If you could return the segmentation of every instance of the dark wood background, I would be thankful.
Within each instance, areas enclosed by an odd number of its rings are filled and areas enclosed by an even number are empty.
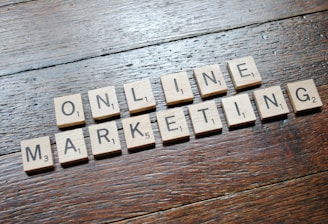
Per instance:
[[[2,0],[0,4],[0,156],[0,223],[105,223],[109,222],[134,223],[328,223],[328,47],[328,0],[282,0],[248,1],[238,0],[222,1],[216,0],[150,1],[114,0],[80,1]],[[226,68],[227,60],[250,55],[254,57],[263,79],[262,88],[280,84],[291,109],[286,93],[286,83],[313,78],[317,86],[324,105],[320,112],[298,117],[291,111],[286,119],[261,123],[256,109],[257,120],[255,126],[229,131],[225,122],[221,106],[221,97],[215,97],[224,126],[222,134],[199,138],[191,134],[190,141],[165,147],[161,143],[155,112],[150,113],[156,141],[156,148],[136,153],[127,152],[121,125],[121,119],[117,119],[123,150],[123,155],[94,161],[91,151],[87,128],[93,122],[87,96],[87,90],[112,85],[116,87],[122,113],[121,118],[129,117],[122,84],[145,78],[150,78],[157,102],[157,111],[167,110],[160,82],[160,75],[187,70],[195,97],[194,103],[202,101],[192,75],[192,68],[216,63],[220,65],[229,88],[227,96],[236,94]],[[88,163],[64,169],[59,165],[54,134],[61,131],[56,127],[53,98],[74,93],[82,93],[87,125],[83,128],[90,158]],[[54,171],[28,176],[23,171],[19,144],[21,140],[45,136],[50,135],[56,167]],[[192,134],[189,116],[187,120]],[[251,94],[253,90],[242,91]]]

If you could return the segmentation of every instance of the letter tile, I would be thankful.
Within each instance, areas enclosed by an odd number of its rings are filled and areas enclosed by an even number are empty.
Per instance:
[[[149,114],[145,114],[143,115],[139,115],[139,116],[122,119],[122,124],[125,138],[128,150],[130,151],[137,150],[144,148],[151,147],[155,145],[155,139],[154,137],[150,119]]]
[[[166,101],[166,103],[168,106],[186,102],[192,102],[194,98],[188,76],[187,72],[179,72],[181,73],[177,73],[161,76],[161,82],[163,89]]]
[[[96,120],[106,119],[112,117],[119,116],[120,114],[120,110],[117,98],[116,91],[114,86],[108,86],[110,87],[106,87],[92,90],[88,91],[88,95],[92,113],[93,118]]]
[[[254,91],[254,96],[255,100],[261,119],[261,120],[265,120],[271,118],[288,114],[289,110],[284,97],[281,89],[280,86],[275,86],[271,87]]]
[[[64,166],[69,164],[78,162],[87,161],[88,159],[88,155],[82,128],[78,128],[80,129],[76,129],[68,131],[57,133],[55,135],[56,142],[58,154],[58,156],[60,164]]]
[[[90,125],[89,128],[89,132],[92,151],[93,154],[95,158],[101,156],[103,156],[113,154],[121,153],[121,146],[117,128],[116,121],[110,121],[112,122],[101,123],[103,124]]]
[[[128,105],[130,113],[131,114],[139,113],[140,112],[150,110],[156,108],[156,102],[153,93],[150,80],[148,79],[142,79],[144,80],[137,81],[132,83],[124,84],[124,90]]]
[[[313,79],[308,79],[310,80],[299,81],[287,84],[287,90],[293,109],[295,113],[298,113],[322,107],[322,102],[314,82]]]
[[[85,123],[85,119],[82,101],[81,94],[73,94],[75,95],[71,95],[60,97],[54,98],[55,111],[57,124],[58,128],[63,128],[77,125],[84,124]]]
[[[227,91],[227,86],[222,73],[219,65],[215,64],[194,69],[194,75],[202,98],[204,98],[220,94],[228,92]]]
[[[21,149],[23,164],[23,168],[26,173],[42,170],[49,169],[54,167],[54,165],[51,147],[50,140],[49,136],[44,136],[46,137],[43,137],[31,139],[21,141]]]
[[[228,69],[229,71],[234,85],[237,90],[259,85],[261,84],[262,80],[261,76],[258,70],[254,60],[252,56],[248,56],[248,57],[241,58],[228,61]]]
[[[222,105],[228,125],[229,128],[233,128],[237,126],[255,123],[256,118],[254,112],[251,102],[249,98],[248,94],[243,94],[234,96],[231,97],[227,97],[222,99]]]
[[[220,131],[222,129],[222,125],[221,121],[216,104],[214,100],[210,100],[212,101],[206,101],[201,103],[190,105],[188,106],[189,112],[191,118],[193,129],[194,131],[196,136],[216,131]]]
[[[157,112],[157,120],[160,131],[161,137],[164,144],[172,142],[183,139],[188,139],[190,135],[189,132],[188,126],[186,121],[184,113],[183,108],[173,108],[175,109],[171,109],[164,111]]]

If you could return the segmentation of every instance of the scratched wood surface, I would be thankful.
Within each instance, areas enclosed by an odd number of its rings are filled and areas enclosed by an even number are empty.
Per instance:
[[[328,1],[201,1],[144,1],[136,4],[132,1],[38,1],[7,1],[0,2],[0,51],[0,202],[0,223],[53,223],[80,222],[165,223],[323,223],[328,222],[328,130],[327,126],[328,80],[328,10]],[[252,97],[252,104],[256,112],[257,120],[254,126],[229,131],[221,108],[221,97],[215,97],[223,125],[223,133],[196,139],[192,133],[189,141],[169,146],[162,146],[155,113],[167,109],[159,76],[181,71],[188,71],[196,103],[202,101],[191,72],[193,68],[216,63],[220,64],[228,89],[227,96],[238,94],[234,89],[226,67],[226,60],[252,55],[264,80],[261,88],[280,84],[291,111],[291,106],[286,93],[286,86],[288,82],[313,78],[323,102],[322,111],[302,116],[295,116],[292,112],[283,120],[261,123]],[[129,115],[122,84],[142,79],[150,78],[157,103],[156,112],[150,112],[156,143],[156,148],[134,153],[128,153],[122,130],[121,119],[116,119],[123,148],[122,155],[95,161],[91,154],[90,141],[87,131],[88,125],[94,124],[87,95],[88,90],[111,85],[116,86],[123,119]],[[89,163],[63,169],[59,164],[54,135],[60,131],[56,126],[53,98],[74,93],[82,93],[87,124],[83,129],[89,153]],[[21,140],[45,136],[50,135],[56,167],[54,171],[27,176],[23,171],[19,144]],[[191,134],[191,121],[184,106]],[[256,88],[242,92],[251,94]]]

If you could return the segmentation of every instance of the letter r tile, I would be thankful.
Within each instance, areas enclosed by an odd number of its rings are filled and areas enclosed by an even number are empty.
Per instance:
[[[252,56],[248,56],[248,57],[241,58],[228,61],[228,69],[234,85],[237,90],[259,85],[261,84],[262,80],[261,76],[258,70],[254,60]]]
[[[156,102],[153,93],[150,80],[148,79],[145,79],[131,83],[124,84],[124,90],[129,109],[131,115],[132,114],[138,113],[140,112],[150,110],[156,108]]]
[[[58,128],[63,128],[77,125],[84,124],[85,122],[84,112],[83,107],[82,101],[81,94],[73,94],[75,95],[71,95],[60,97],[54,98],[55,111],[57,124]]]
[[[307,111],[313,109],[320,108],[323,104],[319,95],[318,91],[314,82],[312,78],[308,80],[298,81],[297,82],[289,83],[287,85],[287,90],[294,112],[297,113]]]
[[[25,140],[21,141],[21,149],[23,164],[23,168],[26,173],[42,170],[54,168],[54,165],[51,147],[50,140],[49,136],[44,136],[46,137],[43,137],[32,139]]]
[[[189,132],[188,126],[186,121],[184,113],[183,108],[173,108],[175,109],[170,109],[165,111],[161,111],[157,112],[157,120],[162,140],[164,144],[184,139],[188,139],[190,135]]]
[[[154,137],[150,119],[149,114],[145,114],[143,115],[139,115],[139,116],[122,119],[122,124],[125,138],[128,150],[130,151],[137,150],[154,146],[155,144],[155,139]]]

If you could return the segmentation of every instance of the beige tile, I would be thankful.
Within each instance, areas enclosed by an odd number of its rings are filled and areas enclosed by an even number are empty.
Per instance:
[[[139,116],[122,119],[122,124],[125,138],[128,150],[131,151],[149,147],[155,144],[155,139],[154,137],[150,119],[149,114],[145,114],[143,115],[139,115]]]
[[[69,165],[67,164],[88,160],[88,157],[87,150],[83,134],[82,128],[78,128],[80,129],[76,129],[68,131],[57,133],[55,134],[58,156],[60,164],[65,165]]]
[[[238,90],[254,86],[260,85],[262,81],[262,79],[254,60],[252,56],[248,56],[248,57],[241,58],[228,61],[228,69],[230,73],[233,83],[236,89]]]
[[[216,104],[214,100],[210,100],[212,101],[206,101],[201,103],[190,105],[188,107],[189,112],[191,119],[194,132],[196,136],[199,135],[215,131],[219,131],[222,129],[222,125],[218,110]]]
[[[177,73],[166,75],[161,76],[161,82],[163,89],[167,105],[173,105],[186,102],[192,102],[194,97],[192,91],[187,72],[180,72],[178,73]]]
[[[305,111],[312,109],[319,108],[323,105],[320,97],[314,82],[312,78],[308,80],[300,81],[287,84],[287,90],[294,112],[297,113]]]
[[[254,96],[255,100],[261,119],[262,120],[263,120],[279,116],[288,114],[289,110],[284,97],[281,89],[280,86],[275,86],[271,87],[254,91]]]
[[[204,98],[224,93],[228,92],[227,91],[227,86],[222,73],[219,65],[215,64],[216,65],[210,65],[194,69],[194,75],[202,98]]]
[[[185,117],[184,113],[183,108],[173,108],[175,109],[171,109],[163,111],[157,112],[157,120],[160,131],[161,137],[164,144],[172,142],[177,140],[189,138],[190,134],[189,133],[188,126]]]
[[[250,99],[248,95],[249,94],[241,94],[235,96],[223,98],[222,101],[222,105],[225,115],[229,128],[231,128],[242,125],[254,123],[256,119]]]
[[[110,121],[112,122],[108,122],[89,126],[89,132],[92,151],[94,157],[102,156],[106,155],[111,154],[121,153],[121,146],[117,128],[116,121]]]
[[[92,117],[96,120],[106,119],[112,117],[119,116],[120,114],[120,110],[117,98],[116,91],[114,86],[110,86],[108,87],[107,87],[91,90],[88,91],[88,95],[91,109],[92,113]]]
[[[43,137],[31,139],[21,141],[21,149],[23,164],[23,168],[25,172],[31,172],[46,169],[53,168],[54,166],[53,158],[52,153],[51,147],[50,140],[49,136],[44,136],[46,137]]]
[[[150,110],[156,108],[156,102],[153,93],[150,80],[148,79],[142,79],[144,80],[137,81],[130,83],[124,84],[124,90],[130,113],[131,114],[138,113],[144,111]]]
[[[82,101],[81,94],[73,94],[75,95],[71,95],[60,97],[54,98],[55,111],[57,124],[58,128],[63,128],[77,125],[84,124],[85,122],[84,112],[83,107]]]

